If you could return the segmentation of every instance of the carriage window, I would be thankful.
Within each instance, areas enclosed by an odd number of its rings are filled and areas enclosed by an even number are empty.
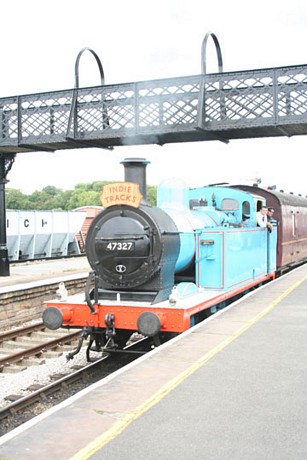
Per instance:
[[[292,236],[295,237],[296,235],[296,227],[295,214],[292,214]]]
[[[222,200],[221,209],[224,211],[234,211],[238,209],[238,201],[234,199],[229,198],[225,198]]]

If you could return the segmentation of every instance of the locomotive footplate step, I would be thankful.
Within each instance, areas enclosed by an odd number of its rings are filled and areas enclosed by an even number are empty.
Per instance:
[[[307,402],[306,383],[307,317],[306,299],[307,289],[307,264],[269,283],[208,319],[154,350],[121,370],[97,383],[3,437],[0,441],[0,458],[16,458],[23,460],[38,458],[63,460],[72,459],[126,459],[127,455],[137,460],[204,458],[217,459],[241,458],[256,459],[307,458],[305,435],[307,428],[306,408]]]

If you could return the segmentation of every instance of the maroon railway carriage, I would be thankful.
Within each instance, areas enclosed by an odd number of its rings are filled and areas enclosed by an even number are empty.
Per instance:
[[[263,189],[257,186],[236,185],[235,188],[247,191],[257,196],[265,198],[267,206],[275,208],[274,217],[277,221],[278,228],[277,247],[277,267],[281,269],[286,266],[298,264],[307,259],[307,197],[304,197],[271,190]]]

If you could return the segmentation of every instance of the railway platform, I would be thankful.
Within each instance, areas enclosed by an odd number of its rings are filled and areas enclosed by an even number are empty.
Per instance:
[[[307,445],[306,441],[307,421],[306,411],[307,403],[306,383],[307,375],[307,264],[280,278],[267,284],[198,325],[109,377],[97,383],[4,436],[0,440],[0,458],[24,460],[38,458],[64,460],[98,459],[171,460],[203,458],[223,460],[234,459],[307,459]]]
[[[43,302],[55,296],[60,283],[64,282],[66,287],[70,294],[84,291],[84,289],[90,268],[86,256],[78,256],[80,257],[30,261],[19,263],[12,263],[10,266],[10,276],[0,277],[0,328],[4,328],[27,321],[41,319]]]
[[[36,283],[50,279],[77,274],[78,273],[86,274],[91,270],[88,262],[86,256],[80,256],[80,257],[56,259],[44,260],[39,260],[34,262],[14,263],[10,264],[10,276],[0,277],[0,288],[3,292],[10,286],[14,286],[14,289],[18,289],[20,285],[27,283]]]

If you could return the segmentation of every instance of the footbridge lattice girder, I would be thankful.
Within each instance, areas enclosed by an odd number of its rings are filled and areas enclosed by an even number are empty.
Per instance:
[[[124,145],[215,140],[221,140],[226,142],[230,139],[300,135],[307,134],[307,65],[192,76],[82,88],[10,97],[0,98],[0,153],[17,153],[38,150],[52,150],[88,147],[100,147],[109,148],[119,145]]]

